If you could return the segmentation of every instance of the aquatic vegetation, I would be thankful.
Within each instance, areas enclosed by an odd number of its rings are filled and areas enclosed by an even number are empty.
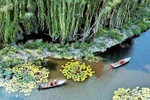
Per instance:
[[[68,62],[64,65],[62,65],[62,70],[60,70],[64,76],[68,79],[71,79],[75,81],[83,81],[89,77],[91,77],[93,75],[94,71],[93,72],[90,66],[85,64],[86,63],[81,63],[77,61],[73,61],[73,60],[69,62]]]
[[[140,90],[139,87],[136,87],[136,88],[132,90],[130,88],[124,89],[126,88],[118,88],[118,90],[114,91],[114,96],[113,94],[112,100],[148,100],[150,97],[150,88],[144,87],[143,86]]]
[[[31,94],[29,93],[33,90],[32,89],[36,88],[36,83],[45,82],[49,81],[47,80],[49,73],[48,69],[44,68],[41,67],[43,66],[36,66],[35,64],[31,63],[28,62],[28,63],[21,64],[14,67],[12,69],[8,68],[4,69],[7,71],[11,71],[8,73],[14,73],[12,79],[9,79],[5,81],[0,80],[0,83],[4,83],[2,84],[6,89],[6,91],[11,92],[18,92],[16,91],[22,92],[26,95]]]

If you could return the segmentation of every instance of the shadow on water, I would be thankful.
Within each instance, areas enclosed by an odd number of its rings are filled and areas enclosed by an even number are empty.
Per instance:
[[[109,62],[107,61],[114,62],[115,62],[119,60],[120,59],[122,59],[126,57],[129,57],[130,55],[131,50],[132,46],[132,41],[133,40],[129,39],[123,42],[123,43],[112,47],[108,49],[107,50],[106,52],[102,53],[97,53],[95,54],[101,57],[107,59],[103,62]]]
[[[49,60],[49,61],[46,62],[45,67],[46,68],[50,70],[51,71],[52,70],[56,70],[56,68],[58,64]]]
[[[150,66],[150,62],[149,57],[150,59],[150,52],[149,54],[150,50],[150,41],[149,43],[150,37],[150,30],[149,30],[145,32],[140,35],[140,37],[136,38],[133,39],[133,43],[131,44],[133,44],[132,48],[134,49],[131,50],[131,54],[130,54],[132,58],[130,62],[130,65],[126,66],[126,69],[129,70],[134,70],[146,72],[150,72],[149,68]]]

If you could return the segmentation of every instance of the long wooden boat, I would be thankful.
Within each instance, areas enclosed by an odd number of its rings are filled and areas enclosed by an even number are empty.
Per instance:
[[[111,65],[112,68],[117,68],[129,62],[130,61],[130,57],[126,58],[123,59],[118,61],[119,62],[113,63]]]
[[[38,89],[42,90],[40,89],[46,89],[56,87],[62,85],[66,83],[66,79],[55,79],[57,80],[52,80],[46,83],[38,84]]]

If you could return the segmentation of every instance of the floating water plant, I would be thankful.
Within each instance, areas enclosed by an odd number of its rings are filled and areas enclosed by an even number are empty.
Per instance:
[[[73,61],[73,60],[69,62],[68,62],[64,65],[62,65],[62,68],[64,69],[60,70],[64,76],[68,79],[73,79],[75,81],[83,81],[89,77],[91,77],[93,75],[94,71],[93,72],[90,66],[85,64],[86,63],[80,63],[77,61]]]
[[[144,88],[139,89],[139,87],[136,87],[136,88],[132,90],[128,88],[127,89],[123,88],[119,88],[118,90],[114,91],[114,96],[113,94],[112,100],[149,100],[150,98],[150,88],[142,87]]]
[[[2,78],[0,81],[1,85],[6,88],[6,91],[11,92],[18,92],[16,91],[22,92],[26,95],[29,95],[32,90],[32,89],[36,88],[36,83],[44,82],[48,82],[47,78],[48,78],[49,73],[48,69],[44,68],[41,67],[43,66],[36,66],[35,64],[29,63],[25,63],[21,65],[18,65],[12,68],[13,69],[8,68],[6,69],[5,67],[5,71],[4,73],[8,72],[9,70],[9,73],[13,73],[13,75],[12,79],[5,80],[5,82]]]

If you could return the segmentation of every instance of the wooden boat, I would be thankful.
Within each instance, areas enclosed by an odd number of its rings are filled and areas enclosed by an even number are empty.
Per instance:
[[[57,80],[52,80],[46,83],[40,84],[38,85],[38,89],[42,90],[40,89],[46,89],[58,86],[62,85],[66,83],[66,79],[55,79]]]
[[[111,64],[112,68],[117,68],[129,62],[130,61],[130,57],[124,59],[117,61],[119,62],[113,63]]]

